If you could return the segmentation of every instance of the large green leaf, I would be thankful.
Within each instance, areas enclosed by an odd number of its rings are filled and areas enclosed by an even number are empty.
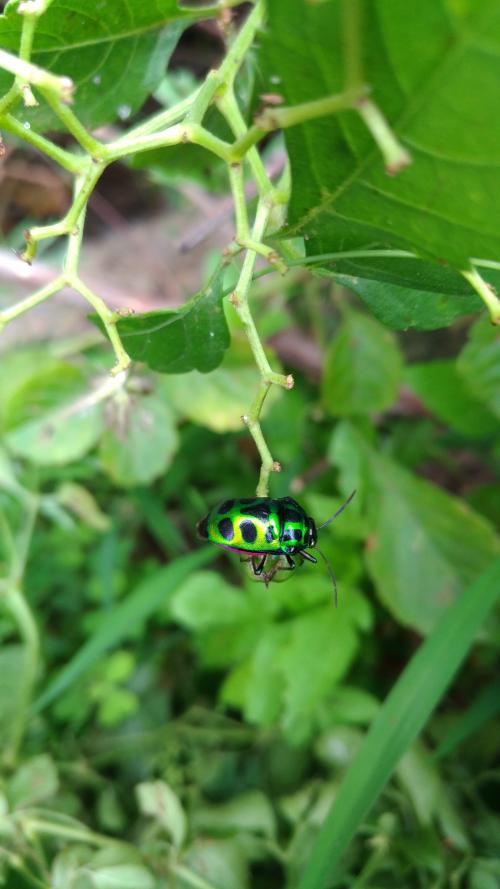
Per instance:
[[[331,809],[323,825],[299,885],[299,889],[322,889],[328,885],[333,872],[338,870],[341,857],[399,762],[423,728],[473,643],[480,628],[498,601],[500,585],[500,559],[496,559],[489,567],[442,616],[431,635],[422,645],[397,681],[377,715],[342,784]]]
[[[481,298],[469,292],[464,294],[460,292],[453,294],[422,290],[380,281],[344,275],[335,275],[336,280],[357,294],[374,314],[376,318],[388,327],[395,330],[405,330],[413,327],[422,330],[432,330],[447,326],[458,317],[482,309]]]
[[[338,427],[333,437],[330,452],[333,462],[342,467],[351,460],[350,451],[356,452],[364,465],[360,470],[360,479],[364,479],[363,492],[367,498],[371,532],[366,554],[367,566],[376,586],[379,597],[399,620],[424,633],[431,630],[442,613],[480,573],[499,550],[498,541],[490,524],[460,500],[410,473],[371,447],[359,432],[346,423]]]
[[[162,79],[166,64],[185,25],[193,20],[193,10],[183,9],[177,0],[158,0],[153,4],[137,0],[115,0],[103,3],[98,0],[55,0],[39,21],[34,40],[33,62],[54,73],[70,77],[76,85],[73,109],[85,124],[92,127],[118,119],[124,119],[137,110]],[[22,19],[17,12],[18,0],[11,0],[0,20],[0,45],[12,52],[18,52]],[[22,110],[22,119],[39,129],[52,129],[61,126],[42,101],[39,108]],[[2,70],[0,74],[0,95],[7,91],[13,77]],[[203,10],[197,10],[196,17],[204,16]]]
[[[177,447],[178,438],[173,416],[168,406],[162,398],[154,394],[145,397],[131,398],[123,411],[122,406],[116,406],[118,415],[114,424],[106,429],[100,442],[99,453],[102,464],[109,475],[117,484],[125,486],[145,485],[164,473],[170,462]]]
[[[453,429],[466,436],[472,438],[493,435],[498,432],[498,420],[481,401],[475,398],[458,372],[454,360],[439,360],[409,365],[406,369],[405,376],[410,386],[430,410]]]
[[[500,51],[499,7],[495,0],[459,4],[436,0],[422,0],[409,15],[406,0],[378,0],[362,3],[361,49],[365,67],[364,78],[371,87],[371,95],[414,158],[411,165],[392,178],[385,173],[381,155],[356,112],[348,111],[287,129],[286,140],[291,161],[293,188],[289,219],[292,232],[306,234],[308,255],[378,246],[416,251],[422,255],[463,269],[471,256],[496,258],[500,250],[500,212],[497,199],[499,145],[497,57]],[[269,23],[261,60],[264,72],[264,91],[280,92],[289,106],[339,92],[344,86],[344,55],[340,2],[306,3],[301,0],[268,0]]]
[[[223,293],[223,272],[218,270],[207,286],[179,309],[150,312],[120,319],[116,325],[128,354],[134,359],[144,362],[152,369],[162,373],[177,374],[196,370],[207,373],[215,369],[221,362],[230,340],[227,324],[222,303]]]
[[[337,336],[328,351],[326,358],[323,381],[323,401],[332,414],[338,416],[365,414],[369,415],[388,407],[395,401],[402,372],[402,360],[398,345],[393,335],[371,318],[360,313],[349,310],[346,314]]]
[[[473,395],[489,408],[496,416],[500,416],[500,331],[491,325],[486,318],[482,318],[471,328],[469,341],[458,358],[457,367],[459,374]]]
[[[90,408],[83,405],[80,409],[68,402],[65,408],[53,411],[38,419],[31,420],[18,426],[10,431],[5,438],[5,443],[10,451],[40,465],[62,465],[78,459],[94,446],[101,434],[104,427],[104,414],[102,404],[94,404]]]

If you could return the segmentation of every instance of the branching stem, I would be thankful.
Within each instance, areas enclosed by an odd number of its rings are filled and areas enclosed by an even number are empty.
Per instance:
[[[251,313],[248,301],[248,295],[252,280],[257,253],[251,246],[246,253],[237,285],[230,298],[242,323],[261,376],[258,392],[248,414],[242,418],[249,429],[258,450],[262,463],[257,492],[257,496],[268,496],[270,472],[280,470],[280,464],[274,461],[264,438],[260,424],[260,415],[265,399],[272,384],[276,384],[288,389],[293,387],[293,377],[276,373],[272,370],[266,355]],[[252,233],[252,242],[261,243],[270,214],[270,207],[262,198],[258,205]]]

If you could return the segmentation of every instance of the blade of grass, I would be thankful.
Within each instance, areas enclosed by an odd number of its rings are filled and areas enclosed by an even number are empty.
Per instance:
[[[35,712],[39,712],[50,704],[65,691],[105,653],[110,649],[137,632],[143,622],[152,615],[157,608],[165,602],[191,573],[218,555],[214,548],[207,547],[177,559],[161,569],[138,585],[136,589],[122,602],[107,612],[105,621],[93,636],[85,643],[59,672],[34,703],[33,708]]]
[[[500,558],[497,558],[447,611],[404,670],[377,715],[359,751],[347,773],[331,809],[320,831],[298,889],[322,889],[339,865],[340,858],[395,769],[401,757],[424,727],[429,717],[447,688],[458,667],[469,651],[482,624],[500,596]]]
[[[466,711],[460,715],[455,723],[442,740],[434,753],[433,758],[437,760],[443,758],[468,738],[475,733],[487,722],[500,712],[500,679],[496,679],[483,689],[476,699]]]

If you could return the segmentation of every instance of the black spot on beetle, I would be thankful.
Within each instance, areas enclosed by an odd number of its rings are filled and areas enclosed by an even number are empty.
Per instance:
[[[240,530],[244,541],[250,544],[255,542],[257,535],[257,529],[252,521],[242,521],[240,524]]]
[[[294,529],[293,532],[293,536],[296,541],[301,541],[302,539],[302,531],[298,529]]]
[[[293,509],[286,507],[284,513],[284,521],[286,522],[297,523],[301,521],[301,515]]]
[[[267,543],[271,543],[274,539],[275,535],[274,533],[274,529],[272,525],[269,525],[266,530],[265,537],[265,539]]]
[[[234,499],[229,499],[231,500],[227,500],[220,504],[217,511],[219,515],[223,515],[231,510],[234,505],[235,501]]]
[[[208,538],[208,516],[206,516],[197,524],[197,530],[200,537],[206,539]]]
[[[269,515],[269,509],[263,506],[248,507],[240,510],[242,515],[249,515],[258,519],[263,522],[267,522]]]
[[[234,532],[233,523],[231,519],[227,517],[218,522],[218,529],[221,535],[225,540],[230,541],[234,538]]]

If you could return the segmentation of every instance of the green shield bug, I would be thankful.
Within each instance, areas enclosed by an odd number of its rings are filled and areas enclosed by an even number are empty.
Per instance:
[[[318,531],[330,524],[346,507],[355,495],[355,490],[332,517],[317,527],[315,522],[297,501],[290,497],[277,498],[259,497],[226,500],[215,506],[198,524],[198,532],[201,538],[246,556],[254,576],[264,579],[267,584],[279,570],[294,570],[303,560],[317,563],[317,559],[307,550],[316,548]],[[326,565],[332,581],[336,602],[337,598],[336,580],[332,569],[323,553],[318,550]]]

